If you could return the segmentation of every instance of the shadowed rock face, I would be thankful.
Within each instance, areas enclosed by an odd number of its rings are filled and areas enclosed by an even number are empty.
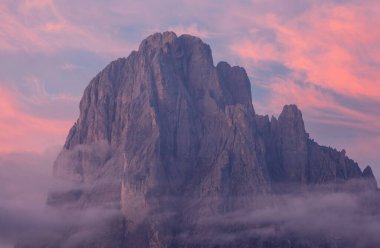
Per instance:
[[[296,189],[305,186],[310,186],[322,184],[332,184],[329,186],[339,185],[351,179],[357,181],[358,185],[376,189],[377,183],[369,166],[362,172],[357,163],[347,157],[345,151],[338,151],[332,148],[318,145],[315,141],[309,138],[309,134],[305,130],[304,124],[300,110],[294,105],[285,105],[277,121],[273,116],[270,122],[268,116],[262,116],[256,115],[256,119],[259,135],[263,141],[265,149],[266,160],[266,166],[270,180],[272,184],[272,190],[280,193],[283,189],[283,184],[291,184],[294,186],[286,189]]]
[[[86,89],[80,104],[80,116],[70,131],[63,149],[54,165],[54,176],[86,186],[81,191],[75,191],[75,195],[54,193],[50,194],[48,201],[52,206],[70,204],[75,207],[112,206],[120,209],[122,224],[112,235],[118,237],[120,245],[135,247],[164,247],[174,242],[173,237],[185,228],[192,229],[205,212],[222,214],[257,204],[256,197],[286,191],[277,185],[291,184],[298,188],[316,184],[344,182],[350,179],[366,179],[368,187],[376,188],[376,182],[369,167],[362,173],[358,165],[342,152],[320,146],[308,138],[300,110],[294,105],[286,105],[278,119],[256,115],[252,105],[250,82],[244,69],[221,62],[214,66],[210,47],[196,37],[185,35],[178,37],[171,31],[150,36],[141,43],[139,50],[111,63],[92,80]],[[166,215],[162,217],[163,208]]]

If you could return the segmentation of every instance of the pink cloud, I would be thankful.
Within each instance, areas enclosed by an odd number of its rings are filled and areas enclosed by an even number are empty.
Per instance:
[[[231,48],[234,53],[245,59],[254,59],[271,60],[275,59],[278,55],[279,53],[276,48],[271,44],[268,43],[256,44],[247,39],[246,39],[242,41],[239,41],[239,43],[232,44]]]
[[[261,25],[276,31],[277,41],[273,43],[249,41],[239,41],[231,45],[231,49],[243,58],[250,58],[255,60],[268,59],[281,61],[285,65],[294,70],[307,72],[307,80],[317,85],[334,90],[334,91],[352,96],[364,96],[374,98],[380,98],[380,88],[377,81],[380,77],[380,71],[374,70],[368,64],[369,62],[380,63],[380,59],[372,54],[379,54],[380,32],[374,27],[380,23],[380,18],[376,18],[376,13],[380,10],[380,6],[375,3],[361,6],[355,5],[319,5],[287,22],[283,22],[277,16],[270,14],[261,20]],[[367,57],[368,61],[363,61],[363,57]]]
[[[1,111],[0,120],[0,130],[3,130],[0,134],[0,153],[9,152],[41,152],[51,147],[51,145],[62,144],[68,131],[74,120],[57,120],[34,116],[22,110],[17,94],[18,93],[2,86],[0,88],[0,107]]]
[[[62,23],[55,23],[49,22],[51,23],[46,23],[46,24],[43,28],[44,31],[49,32],[57,32],[62,31],[65,27],[66,26]]]
[[[378,123],[380,123],[380,116],[373,115],[349,108],[336,102],[333,96],[323,93],[312,85],[306,86],[301,86],[295,83],[278,81],[278,82],[272,84],[273,95],[282,97],[275,97],[271,98],[270,102],[267,106],[269,113],[274,109],[277,109],[277,114],[284,104],[291,103],[295,103],[302,107],[303,111],[308,113],[311,121],[323,123],[338,124],[342,126],[352,127],[370,131],[378,130]],[[330,114],[326,114],[323,110],[329,110]],[[260,106],[260,103],[254,103],[257,104]]]
[[[182,26],[182,25],[171,27],[168,29],[174,31],[177,35],[186,34],[188,34],[196,36],[202,38],[202,39],[207,38],[210,36],[210,33],[207,31],[199,28],[197,24],[192,24],[188,26]]]
[[[11,1],[0,2],[0,11],[2,14],[2,21],[0,24],[0,51],[12,52],[25,51],[29,53],[53,53],[67,48],[84,50],[96,53],[102,56],[118,57],[126,51],[132,48],[127,42],[115,39],[111,34],[98,29],[72,22],[63,14],[54,1],[50,0],[30,0],[20,2],[15,5],[18,8],[10,9]]]
[[[29,9],[32,9],[39,8],[53,5],[51,0],[25,0],[23,5],[23,8],[31,10]]]
[[[28,47],[32,47],[35,49],[41,50],[46,49],[47,45],[45,41],[25,25],[19,20],[9,11],[9,7],[4,3],[0,3],[0,13],[2,13],[2,20],[0,23],[0,50],[7,51],[14,51],[26,49]]]
[[[333,94],[326,94],[325,90],[341,95],[353,100],[358,99],[370,99],[377,102],[380,97],[380,70],[373,67],[380,64],[380,32],[375,27],[380,24],[380,19],[377,14],[380,10],[380,6],[374,1],[369,1],[364,4],[322,4],[314,5],[300,14],[287,19],[282,18],[272,13],[246,18],[254,26],[273,30],[276,38],[272,41],[253,40],[248,38],[233,41],[230,47],[231,51],[239,56],[248,68],[257,65],[257,61],[264,60],[276,61],[290,69],[292,73],[284,77],[273,77],[264,86],[271,93],[266,102],[254,102],[255,106],[261,111],[269,113],[277,113],[285,103],[296,103],[307,113],[312,121],[348,126],[375,131],[379,129],[380,116],[358,110],[354,110],[335,99]],[[311,85],[298,85],[297,81],[306,82]],[[253,34],[261,28],[251,28]],[[326,110],[336,114],[326,115]]]

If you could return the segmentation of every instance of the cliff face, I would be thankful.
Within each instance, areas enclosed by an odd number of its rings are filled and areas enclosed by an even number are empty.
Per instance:
[[[311,140],[305,130],[301,113],[295,105],[286,105],[278,119],[256,115],[252,105],[250,82],[244,69],[221,62],[214,66],[210,47],[196,37],[185,35],[178,37],[171,32],[153,34],[143,41],[138,50],[133,52],[126,58],[119,59],[111,63],[91,81],[85,91],[80,104],[80,116],[70,131],[63,149],[54,165],[54,176],[86,186],[74,192],[51,193],[48,200],[51,205],[61,206],[67,204],[82,208],[97,206],[115,206],[121,213],[122,224],[116,232],[122,245],[162,247],[171,243],[170,238],[182,228],[195,226],[202,214],[209,213],[226,213],[257,204],[255,197],[283,191],[275,185],[292,184],[299,188],[316,184],[344,182],[350,179],[364,179],[372,189],[377,187],[370,167],[362,173],[356,163],[346,157],[345,153],[321,146]],[[162,209],[171,213],[169,220],[153,214]]]
[[[347,157],[345,151],[338,151],[332,148],[318,145],[315,141],[309,138],[309,134],[305,130],[304,124],[300,110],[294,105],[285,105],[277,121],[274,117],[269,121],[269,116],[260,116],[256,115],[256,121],[258,125],[259,135],[262,139],[265,147],[266,162],[266,166],[272,186],[272,190],[279,192],[283,190],[282,186],[292,184],[293,187],[287,188],[292,190],[306,185],[310,186],[322,184],[328,184],[333,187],[341,185],[348,180],[357,182],[357,187],[363,187],[376,188],[376,181],[369,166],[362,172],[358,164],[351,159]]]

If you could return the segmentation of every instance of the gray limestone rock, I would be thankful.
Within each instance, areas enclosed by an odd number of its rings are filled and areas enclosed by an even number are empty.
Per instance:
[[[113,236],[118,237],[119,247],[166,247],[180,245],[175,240],[183,229],[195,230],[202,216],[227,213],[257,204],[256,197],[282,191],[275,185],[289,184],[299,188],[312,184],[321,184],[357,178],[371,179],[371,187],[376,187],[376,182],[370,169],[361,171],[357,164],[336,150],[320,146],[310,139],[305,129],[300,110],[294,105],[286,105],[278,119],[256,115],[252,104],[250,82],[244,69],[221,62],[214,66],[210,47],[198,38],[187,35],[177,36],[172,31],[151,35],[141,43],[138,51],[134,51],[126,58],[121,58],[111,63],[94,78],[86,88],[80,104],[80,116],[70,131],[63,149],[54,164],[54,176],[81,185],[79,190],[64,192],[51,192],[48,202],[52,207],[69,203],[73,208],[112,207],[120,212],[117,227],[105,240]],[[92,247],[107,247],[107,244],[96,245],[85,241],[83,247],[90,243]]]
[[[372,172],[369,167],[362,172],[357,163],[347,157],[344,150],[340,152],[332,148],[319,145],[313,140],[309,138],[309,134],[305,130],[304,124],[300,110],[294,105],[285,105],[278,119],[272,117],[271,121],[267,116],[262,116],[256,115],[256,119],[259,136],[263,141],[265,157],[265,162],[272,185],[272,190],[278,193],[295,190],[322,184],[334,187],[341,186],[346,182],[358,181],[359,184],[367,185],[366,187],[373,189],[377,188]]]

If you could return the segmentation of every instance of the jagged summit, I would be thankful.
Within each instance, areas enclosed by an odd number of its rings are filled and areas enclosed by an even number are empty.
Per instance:
[[[301,112],[296,105],[286,105],[278,119],[256,115],[252,103],[250,82],[246,72],[242,67],[232,66],[225,62],[220,62],[214,66],[210,47],[197,37],[186,35],[178,36],[172,32],[152,34],[142,42],[138,50],[133,52],[126,58],[119,59],[111,63],[93,79],[85,90],[80,106],[80,116],[70,131],[63,149],[54,164],[54,173],[56,177],[77,182],[87,186],[82,190],[60,196],[52,194],[48,201],[54,205],[72,204],[84,208],[92,206],[116,205],[126,223],[119,231],[124,235],[128,233],[120,242],[131,247],[153,246],[160,247],[170,244],[170,237],[183,228],[195,227],[205,213],[222,214],[254,205],[256,197],[286,191],[284,185],[301,188],[311,185],[347,182],[352,179],[362,180],[371,179],[368,188],[375,188],[372,170],[368,167],[362,172],[358,165],[344,154],[318,144],[311,140],[306,132]],[[170,222],[151,216],[156,210],[164,208],[172,217]],[[171,225],[181,225],[178,230]],[[100,243],[107,247],[111,243]]]
[[[279,117],[279,119],[283,118],[287,118],[296,119],[303,122],[302,115],[302,114],[297,105],[293,104],[289,104],[284,106],[282,111]]]
[[[161,33],[156,33],[149,36],[141,42],[141,43],[138,50],[141,51],[157,48],[162,48],[168,43],[172,43],[177,39],[177,35],[174,32],[168,31]]]
[[[377,182],[373,173],[372,168],[368,165],[363,171],[363,177],[367,179],[370,185],[370,187],[377,188]]]

